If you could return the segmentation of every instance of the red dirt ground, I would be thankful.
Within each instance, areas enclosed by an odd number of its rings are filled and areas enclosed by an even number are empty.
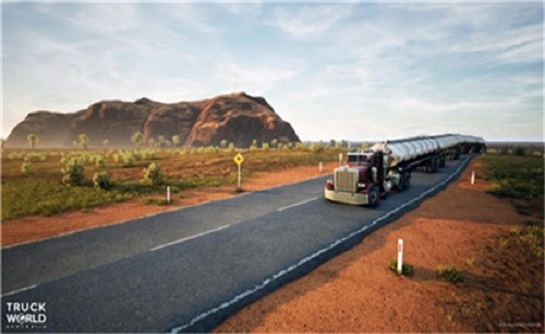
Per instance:
[[[213,332],[543,332],[543,257],[528,255],[511,229],[521,227],[528,218],[519,216],[508,201],[500,200],[485,193],[486,185],[480,177],[481,162],[476,160],[457,181],[433,198],[426,201],[414,211],[365,238],[361,244],[320,266],[308,275],[291,283],[250,305],[225,321]],[[396,257],[398,237],[404,239],[405,249],[404,262],[414,265],[414,277],[399,277],[387,268],[390,260]],[[437,277],[436,270],[439,265],[452,265],[462,272],[465,281],[460,284],[447,283]],[[477,170],[477,184],[472,186],[469,182],[471,170]]]
[[[361,244],[322,265],[306,276],[289,284],[242,310],[216,328],[218,332],[543,332],[543,258],[531,258],[517,242],[512,230],[521,226],[528,217],[520,217],[508,202],[484,193],[487,186],[480,176],[481,163],[477,159],[457,182],[407,215],[365,238]],[[2,246],[46,238],[76,230],[117,223],[144,215],[221,198],[234,196],[233,188],[223,187],[196,190],[177,194],[171,206],[145,206],[139,200],[92,209],[87,212],[73,212],[50,217],[28,217],[2,222]],[[248,192],[319,176],[317,167],[300,167],[283,171],[257,174],[255,178],[243,181],[243,188]],[[414,265],[415,274],[411,277],[398,277],[388,269],[388,263],[395,257],[398,237],[405,240],[405,261]],[[437,278],[435,271],[439,265],[453,265],[461,271],[465,279],[462,284],[450,284]],[[477,170],[477,185],[469,185],[470,172]],[[336,164],[332,162],[324,167],[328,173]]]

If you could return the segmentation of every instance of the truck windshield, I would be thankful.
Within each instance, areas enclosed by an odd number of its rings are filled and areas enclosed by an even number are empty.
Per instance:
[[[351,163],[355,163],[368,162],[369,160],[367,156],[368,155],[358,154],[350,154],[348,157],[348,162]]]

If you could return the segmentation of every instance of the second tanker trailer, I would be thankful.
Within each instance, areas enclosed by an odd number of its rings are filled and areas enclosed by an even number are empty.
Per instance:
[[[349,151],[347,165],[339,167],[334,170],[333,179],[327,180],[324,192],[325,198],[332,201],[356,205],[365,205],[374,206],[391,191],[402,191],[409,187],[410,183],[411,173],[416,167],[423,167],[427,173],[435,173],[440,168],[445,166],[447,160],[457,160],[462,153],[481,152],[485,151],[485,141],[481,138],[472,136],[447,134],[438,136],[424,136],[381,142],[366,150]]]

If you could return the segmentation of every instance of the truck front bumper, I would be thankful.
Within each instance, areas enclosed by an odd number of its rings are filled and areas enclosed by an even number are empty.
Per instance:
[[[331,201],[349,204],[356,205],[368,205],[368,194],[359,193],[341,192],[342,191],[329,190],[325,187],[324,194],[325,198]]]

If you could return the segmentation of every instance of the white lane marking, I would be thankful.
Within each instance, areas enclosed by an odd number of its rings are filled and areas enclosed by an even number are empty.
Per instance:
[[[309,199],[293,204],[288,206],[282,207],[276,210],[279,212],[295,207],[306,204],[313,201],[318,199],[318,197],[314,197],[314,198]]]
[[[326,247],[316,252],[285,269],[281,270],[272,276],[267,278],[253,288],[245,291],[230,300],[223,303],[218,306],[198,315],[189,322],[177,327],[171,328],[171,333],[179,333],[192,326],[198,322],[222,310],[227,308],[246,297],[251,295],[263,289],[271,283],[308,262],[316,258],[322,254],[332,249],[353,237],[362,233],[369,228],[384,220],[393,214],[421,199],[443,186],[447,184],[465,167],[471,156],[469,156],[454,172],[441,182],[420,195],[377,218],[369,225],[364,226],[346,236],[335,241]]]
[[[327,177],[327,175],[319,175],[317,176],[302,180],[288,183],[281,184],[276,186],[255,191],[256,192],[247,192],[235,195],[232,197],[221,199],[217,199],[206,201],[196,204],[173,208],[169,210],[162,211],[134,218],[123,220],[106,225],[95,226],[71,231],[59,234],[54,236],[13,244],[6,246],[2,246],[1,250],[13,248],[30,244],[63,237],[73,234],[87,231],[102,228],[107,228],[113,226],[136,221],[143,219],[177,211],[180,211],[217,202],[227,201],[238,198],[247,196],[264,191],[269,190],[276,189],[293,185],[317,179]]]
[[[16,294],[24,291],[33,289],[37,287],[39,285],[35,284],[26,287],[14,290],[4,294],[2,294],[2,297],[4,297]]]
[[[226,225],[218,227],[218,228],[206,231],[187,237],[180,239],[164,244],[154,247],[149,250],[154,251],[155,251],[177,244],[182,243],[186,241],[204,236],[230,227],[232,225]]]

